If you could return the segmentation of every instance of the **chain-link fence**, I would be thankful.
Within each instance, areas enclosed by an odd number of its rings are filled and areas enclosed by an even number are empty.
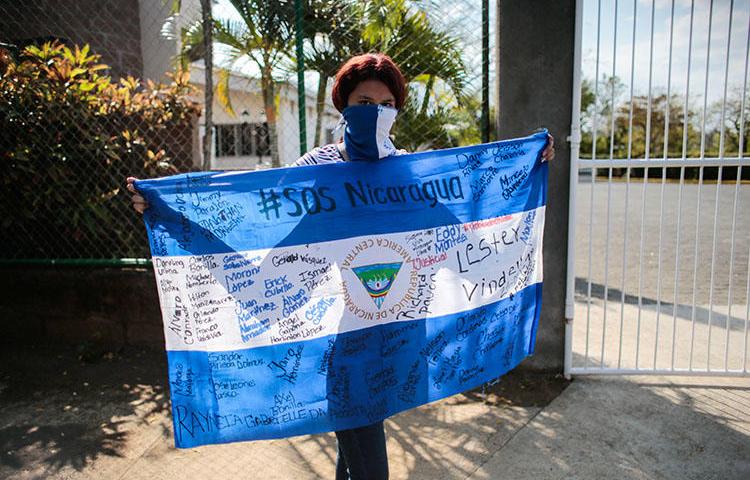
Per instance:
[[[432,1],[382,0],[257,1],[247,0],[127,0],[59,2],[3,2],[0,8],[0,146],[2,155],[0,205],[4,261],[36,259],[119,259],[148,257],[148,247],[140,217],[132,210],[124,184],[127,175],[144,178],[200,169],[259,169],[289,165],[308,149],[337,140],[339,115],[330,99],[334,73],[349,56],[374,50],[391,55],[408,80],[409,93],[393,132],[396,146],[414,151],[478,143],[490,131],[487,92],[491,91],[494,10],[483,16],[482,0]]]

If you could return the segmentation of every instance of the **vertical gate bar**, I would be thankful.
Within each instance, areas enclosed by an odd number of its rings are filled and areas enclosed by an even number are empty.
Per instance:
[[[744,119],[747,81],[748,77],[748,60],[750,57],[750,21],[748,24],[748,32],[746,42],[744,70],[741,104],[740,115],[740,128],[738,145],[739,149],[738,157],[743,159],[744,153]],[[748,299],[748,303],[750,304],[750,299]],[[738,168],[741,170],[741,166]]]
[[[738,146],[739,150],[738,157],[744,158],[744,119],[746,92],[748,73],[748,60],[750,57],[750,25],[749,23],[746,43],[745,60],[742,95],[740,114],[740,128]],[[746,295],[745,299],[747,304],[746,311],[745,324],[743,342],[743,372],[747,372],[748,336],[748,324],[750,324],[750,250],[748,256],[747,281]],[[742,168],[741,164],[738,168],[738,178],[742,177]]]
[[[644,167],[642,186],[642,195],[641,199],[642,203],[641,214],[641,223],[639,255],[639,270],[638,295],[638,303],[637,326],[636,338],[635,367],[638,370],[640,347],[640,333],[642,304],[642,291],[643,269],[644,224],[645,214],[645,194],[649,167]]]
[[[643,263],[643,254],[645,219],[645,193],[648,180],[649,168],[645,166],[644,170],[642,194],[641,230],[640,245],[639,268],[638,309],[638,317],[636,357],[636,369],[638,368],[639,356],[640,331],[642,303]],[[652,4],[650,20],[651,24],[650,29],[649,77],[648,84],[647,109],[644,157],[647,161],[650,157],[650,142],[652,95],[653,65],[653,59],[655,12],[655,0],[652,0]]]
[[[730,60],[731,36],[732,30],[733,12],[734,0],[730,0],[730,5],[728,26],[727,45],[725,64],[725,70],[723,94],[720,122],[719,158],[723,160],[725,149],[725,123],[726,101],[728,85],[729,64]]]
[[[621,305],[620,314],[620,331],[618,353],[618,361],[617,363],[618,369],[621,368],[624,318],[625,296],[625,283],[627,254],[628,216],[629,190],[631,168],[629,165],[626,169],[626,190],[625,194],[624,237],[622,263],[621,290],[621,297],[620,301]]]
[[[658,347],[660,328],[661,298],[661,279],[662,265],[661,261],[662,255],[662,244],[663,216],[664,210],[663,206],[664,202],[664,195],[666,179],[666,166],[661,166],[662,173],[660,191],[660,205],[659,226],[659,230],[657,246],[657,296],[656,319],[654,347],[653,364],[653,370],[656,370]]]
[[[661,278],[662,264],[661,260],[662,248],[662,232],[664,209],[664,194],[666,179],[666,166],[662,166],[662,171],[660,201],[660,209],[659,226],[657,270],[657,310],[653,369],[656,370],[658,347],[661,307]],[[668,156],[669,126],[671,83],[672,57],[674,14],[674,0],[671,2],[670,25],[669,54],[666,97],[664,127],[663,152],[663,159],[666,163]],[[674,343],[671,348],[674,349]]]
[[[733,267],[735,248],[735,233],[737,222],[737,206],[739,198],[739,191],[741,176],[740,177],[741,167],[737,167],[737,174],[735,184],[735,193],[733,206],[732,229],[730,253],[729,274],[728,299],[728,308],[726,318],[725,347],[724,356],[724,371],[728,371],[729,335],[731,327],[732,311],[732,299]]]
[[[663,157],[666,161],[668,157],[669,125],[670,127],[670,110],[671,80],[672,66],[673,48],[674,20],[675,0],[672,0],[671,4],[670,21],[669,53],[666,99],[664,135],[664,153]]]
[[[735,240],[735,231],[737,223],[737,207],[739,192],[740,177],[737,175],[735,185],[735,193],[733,207],[729,264],[728,295],[728,302],[725,327],[724,371],[728,371],[729,335],[731,324],[732,302],[733,267]],[[725,152],[725,112],[729,70],[730,52],[734,0],[730,0],[730,4],[727,45],[727,50],[725,67],[724,90],[723,94],[720,133],[720,137],[719,158],[723,159]],[[721,184],[721,177],[719,180]]]
[[[675,264],[673,301],[672,324],[672,348],[670,369],[674,370],[675,355],[676,349],[676,334],[677,312],[678,298],[680,259],[681,220],[682,203],[683,195],[683,188],[685,177],[685,167],[681,166],[680,171],[677,220]]]
[[[712,30],[713,2],[712,0],[709,4],[708,33],[707,41],[706,66],[704,89],[704,102],[702,115],[701,128],[700,160],[704,160],[705,156],[705,126],[707,114],[707,99],[708,85],[710,66],[710,54]]]
[[[695,246],[694,253],[693,285],[692,294],[691,325],[691,335],[689,355],[689,364],[688,369],[692,371],[693,365],[692,358],[693,360],[695,329],[696,303],[697,276],[698,254],[699,247],[700,219],[700,210],[704,167],[702,164],[699,169],[698,195],[697,199],[696,214]]]
[[[587,317],[586,340],[584,362],[584,368],[587,368],[588,362],[591,303],[591,291],[592,283],[591,279],[592,269],[592,252],[593,246],[592,241],[593,225],[594,191],[596,180],[597,170],[594,166],[591,175],[590,208],[589,215],[589,239],[587,291]],[[601,0],[598,0],[597,17],[597,40],[594,89],[594,112],[592,122],[592,159],[596,159],[596,150],[598,123],[598,117],[597,113],[598,99],[600,43],[601,23]]]
[[[584,359],[584,368],[588,368],[590,333],[591,299],[591,291],[592,257],[593,239],[592,241],[593,207],[594,191],[596,172],[597,168],[592,168],[591,178],[590,195],[589,225],[588,234],[589,243],[587,285],[587,304],[586,327],[585,352]]]
[[[744,333],[743,346],[743,367],[742,371],[747,373],[748,341],[748,326],[750,323],[750,250],[749,248],[748,257],[748,271],[746,293],[746,312]],[[742,167],[739,168],[741,173]]]
[[[568,236],[567,240],[568,250],[566,281],[565,343],[564,376],[570,381],[572,364],[572,346],[573,324],[575,313],[575,260],[577,196],[579,175],[578,165],[581,139],[581,126],[580,122],[581,104],[581,59],[583,0],[576,0],[574,53],[571,125],[570,147],[571,151],[571,158],[569,182]]]
[[[710,268],[709,287],[708,335],[707,349],[706,370],[710,372],[710,361],[712,330],[714,286],[715,261],[716,253],[716,240],[718,224],[720,191],[722,182],[723,165],[718,167],[716,187],[714,217],[712,237],[712,252]],[[729,51],[731,40],[731,31],[733,0],[730,0],[730,8],[729,27],[727,39],[727,50],[725,70],[724,86],[721,118],[723,124],[726,99],[726,92],[728,80]],[[724,129],[722,124],[720,127],[720,134],[719,157],[723,159],[723,135]],[[707,102],[708,90],[708,79],[705,86],[704,102]]]
[[[584,368],[588,368],[590,333],[591,301],[591,292],[592,256],[593,242],[592,238],[593,228],[593,208],[594,190],[596,174],[596,168],[592,168],[591,177],[590,195],[589,202],[590,207],[589,212],[589,222],[588,235],[589,243],[588,262],[587,285],[587,303],[586,326],[585,352],[584,359]]]
[[[602,341],[600,363],[601,368],[604,364],[605,344],[607,320],[608,286],[609,254],[609,248],[611,220],[611,189],[613,176],[613,169],[610,165],[608,169],[607,202],[607,211],[605,241],[604,287]],[[614,129],[615,107],[615,95],[614,82],[616,70],[617,32],[618,0],[615,0],[614,7],[613,50],[611,86],[610,127],[610,139],[609,160],[611,161],[614,157]]]
[[[702,162],[705,158],[705,127],[707,112],[707,97],[710,62],[710,52],[712,31],[713,1],[709,2],[708,34],[707,41],[706,66],[704,88],[704,102],[702,114],[701,129],[700,158]],[[697,269],[698,238],[700,233],[698,228],[700,221],[700,205],[704,166],[702,164],[699,168],[699,183],[697,213],[696,226],[696,251],[693,293],[692,317],[693,325],[693,333],[691,337],[690,364],[690,368],[692,371],[692,356],[694,348],[694,336],[696,299],[696,295],[695,291],[697,287],[696,281]],[[709,309],[709,324],[711,313]]]
[[[685,169],[684,165],[680,170],[680,179],[678,205],[677,234],[676,245],[675,270],[673,313],[672,344],[675,345],[676,335],[677,311],[679,276],[680,262],[679,264],[680,250],[681,224],[681,215]],[[682,152],[682,160],[686,159],[687,154],[688,134],[689,102],[690,71],[692,56],[692,39],[694,15],[694,0],[691,3],[688,53],[685,98],[683,113],[683,129]],[[671,368],[674,369],[675,351],[673,347],[671,362]]]
[[[650,137],[652,114],[652,91],[653,69],[653,50],[654,44],[653,39],[654,35],[655,13],[655,0],[652,0],[651,16],[650,37],[649,69],[649,71],[647,105],[646,128],[645,141],[645,158],[647,161],[650,157]]]
[[[711,349],[712,327],[713,307],[714,285],[715,262],[716,252],[716,236],[718,225],[719,207],[718,209],[723,165],[718,167],[718,176],[716,186],[715,202],[714,217],[712,237],[712,253],[710,265],[709,290],[708,330],[707,349],[706,370],[710,372],[710,357]]]
[[[625,302],[625,283],[627,260],[628,229],[629,189],[631,177],[631,168],[629,164],[626,170],[626,183],[624,224],[624,238],[622,263],[623,265],[621,281],[621,289],[620,330],[618,364],[618,369],[621,368],[623,331]],[[633,0],[633,25],[631,41],[631,53],[629,107],[628,139],[627,152],[627,161],[632,160],[632,137],[633,115],[634,80],[635,60],[635,46],[637,19],[637,0]]]

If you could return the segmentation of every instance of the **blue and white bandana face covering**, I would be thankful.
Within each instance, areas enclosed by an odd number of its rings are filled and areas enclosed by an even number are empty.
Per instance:
[[[344,134],[344,142],[347,153],[351,161],[373,161],[395,154],[397,150],[390,139],[390,131],[398,112],[395,108],[379,105],[353,105],[344,109],[342,113],[346,126]]]

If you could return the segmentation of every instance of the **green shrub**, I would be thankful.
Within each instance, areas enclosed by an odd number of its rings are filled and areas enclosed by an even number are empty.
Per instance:
[[[144,178],[190,169],[192,165],[192,132],[201,109],[186,96],[192,92],[187,73],[177,72],[168,86],[148,81],[145,85],[130,76],[115,82],[105,73],[109,67],[98,62],[100,56],[89,53],[88,45],[72,49],[57,43],[46,43],[40,47],[29,46],[14,60],[6,51],[0,54],[0,231],[5,247],[3,257],[10,258],[109,258],[147,256],[148,250],[140,218],[132,211],[124,184],[127,174]]]

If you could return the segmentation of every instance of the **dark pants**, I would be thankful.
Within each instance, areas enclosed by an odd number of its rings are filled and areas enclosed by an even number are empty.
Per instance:
[[[383,422],[381,421],[374,424],[352,429],[335,432],[338,445],[338,454],[336,472],[336,480],[388,480],[388,464],[384,429]]]

